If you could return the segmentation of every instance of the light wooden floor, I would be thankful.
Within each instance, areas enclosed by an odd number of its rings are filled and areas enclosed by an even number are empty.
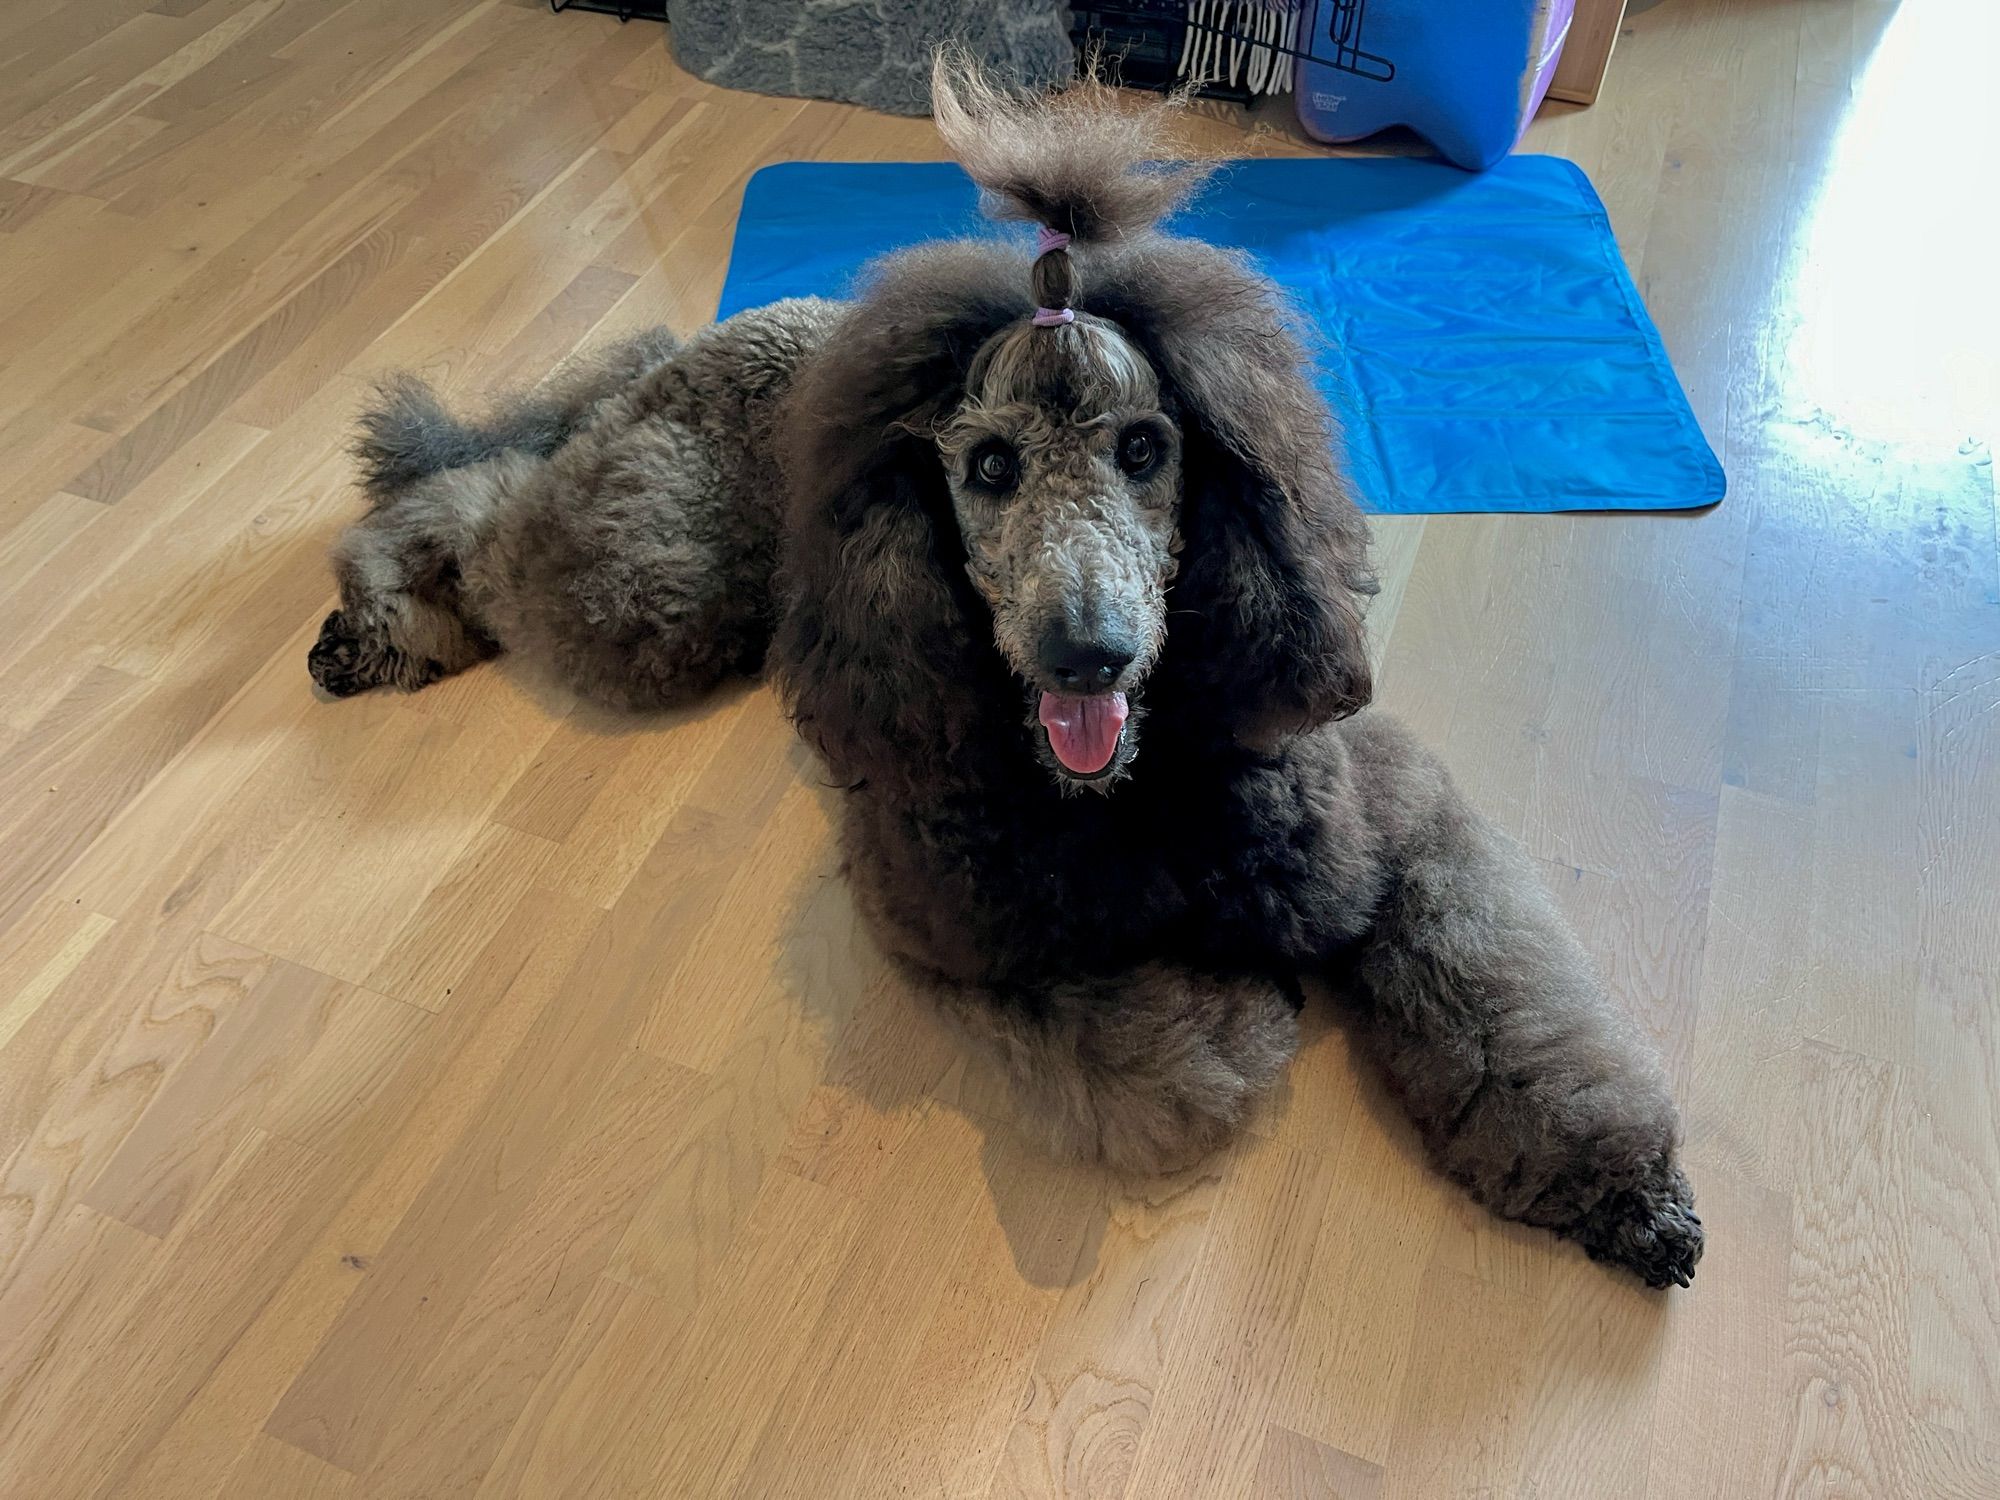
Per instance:
[[[1320,1022],[1263,1134],[1179,1181],[1122,1184],[1039,1160],[860,940],[828,856],[827,806],[766,693],[743,691],[673,725],[637,728],[567,711],[488,669],[415,697],[314,702],[302,658],[329,597],[322,552],[352,507],[341,433],[369,372],[417,363],[457,394],[535,374],[601,329],[702,322],[713,304],[743,174],[765,160],[932,155],[925,124],[712,91],[675,71],[656,28],[484,0],[10,0],[0,22],[0,1492],[10,1497],[883,1496],[2000,1496],[2000,585],[1990,447],[2000,406],[1992,191],[2000,161],[1988,71],[2000,40],[1985,0],[1672,0],[1633,19],[1599,106],[1539,122],[1529,141],[1592,172],[1733,486],[1704,516],[1449,518],[1383,524],[1382,697],[1444,750],[1481,803],[1523,835],[1678,1076],[1710,1249],[1692,1292],[1655,1297],[1543,1237],[1494,1224],[1424,1172],[1405,1131]]]

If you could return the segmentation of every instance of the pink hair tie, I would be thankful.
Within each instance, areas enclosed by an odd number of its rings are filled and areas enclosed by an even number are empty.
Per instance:
[[[1032,318],[1033,326],[1047,328],[1074,323],[1075,311],[1069,307],[1051,308],[1037,306]],[[1038,226],[1036,258],[1067,247],[1071,244],[1071,236],[1046,226]]]

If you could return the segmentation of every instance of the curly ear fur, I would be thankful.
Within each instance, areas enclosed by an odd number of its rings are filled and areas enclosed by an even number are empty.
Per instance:
[[[1028,311],[1019,255],[995,245],[958,242],[900,254],[882,266],[796,388],[780,443],[793,506],[781,563],[784,610],[772,657],[793,717],[837,777],[853,781],[914,775],[928,756],[948,752],[982,704],[996,701],[997,652],[976,650],[970,624],[984,609],[968,584],[941,463],[931,440],[932,419],[961,398],[967,366],[988,335]]]
[[[1100,251],[1085,300],[1088,310],[1115,321],[1145,350],[1180,408],[1186,446],[1182,568],[1172,594],[1168,653],[1152,694],[1158,710],[1183,700],[1253,742],[1350,715],[1369,702],[1373,683],[1362,624],[1362,600],[1377,590],[1367,557],[1368,529],[1341,475],[1335,420],[1305,374],[1310,364],[1269,281],[1237,255],[1191,241],[1153,237],[1124,251]]]

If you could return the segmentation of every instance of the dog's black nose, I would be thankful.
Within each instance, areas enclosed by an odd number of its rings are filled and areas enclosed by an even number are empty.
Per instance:
[[[1085,693],[1101,691],[1112,686],[1136,657],[1136,645],[1116,631],[1097,631],[1085,639],[1074,635],[1060,622],[1044,633],[1039,652],[1040,666],[1059,689]]]

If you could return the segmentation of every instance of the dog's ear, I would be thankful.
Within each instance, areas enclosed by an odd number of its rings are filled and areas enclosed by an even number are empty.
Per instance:
[[[1308,378],[1309,363],[1271,283],[1238,257],[1194,242],[1156,238],[1116,257],[1089,307],[1119,322],[1148,351],[1180,413],[1184,436],[1183,554],[1170,600],[1169,642],[1154,700],[1163,691],[1248,741],[1259,742],[1353,713],[1369,701],[1373,684],[1362,624],[1362,601],[1377,590],[1367,557],[1368,532],[1338,461],[1338,432],[1325,403]]]
[[[974,607],[942,465],[930,432],[934,419],[958,401],[972,357],[992,331],[1024,315],[1028,306],[1018,264],[999,272],[994,247],[956,243],[901,255],[886,264],[846,314],[785,405],[779,444],[791,504],[780,568],[781,614],[772,651],[772,667],[798,727],[842,780],[883,779],[949,751],[977,704],[992,666],[975,649],[967,612]]]
[[[930,492],[943,484],[937,458],[909,437],[888,446],[846,486],[830,494],[808,494],[823,516],[818,524],[795,525],[787,537],[783,576],[784,609],[772,650],[776,676],[796,725],[841,782],[890,780],[951,751],[956,729],[973,713],[977,664],[962,594],[955,584]]]

